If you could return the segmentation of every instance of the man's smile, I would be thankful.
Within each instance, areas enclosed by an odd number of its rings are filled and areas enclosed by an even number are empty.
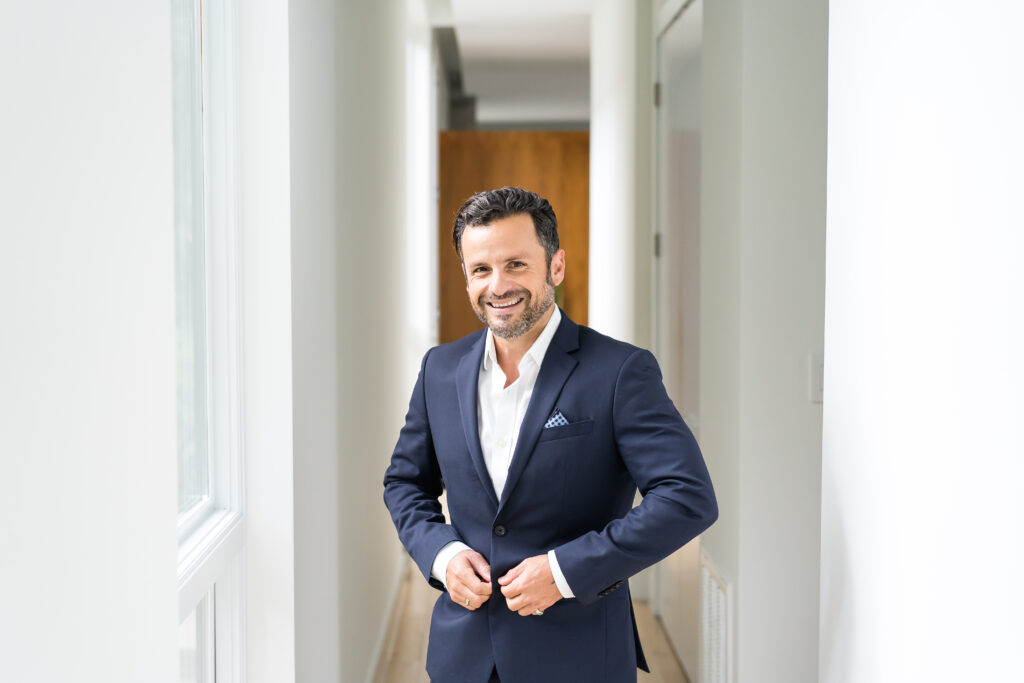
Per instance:
[[[488,302],[488,306],[492,308],[499,309],[505,309],[510,308],[522,302],[524,300],[523,296],[518,298],[504,303],[500,302]]]

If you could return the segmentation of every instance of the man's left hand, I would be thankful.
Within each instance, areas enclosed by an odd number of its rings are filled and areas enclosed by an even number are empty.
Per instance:
[[[537,609],[543,611],[563,597],[554,581],[548,557],[544,554],[525,559],[498,580],[509,609],[523,616],[532,616]]]

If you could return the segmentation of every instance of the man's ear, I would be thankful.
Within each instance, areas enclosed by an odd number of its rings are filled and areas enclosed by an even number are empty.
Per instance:
[[[550,277],[555,286],[560,285],[564,279],[565,275],[565,253],[564,249],[559,249],[552,257],[550,268]]]

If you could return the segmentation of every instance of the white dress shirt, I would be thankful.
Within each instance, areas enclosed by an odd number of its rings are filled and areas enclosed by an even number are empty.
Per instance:
[[[478,378],[478,426],[482,455],[496,494],[500,498],[503,491],[525,413],[530,401],[544,357],[561,320],[561,313],[556,305],[554,311],[538,337],[519,363],[519,377],[506,388],[507,378],[497,361],[493,334],[489,328],[486,333],[485,348]],[[455,555],[470,547],[461,541],[453,541],[444,546],[437,554],[432,566],[432,576],[446,585],[447,566]],[[548,559],[556,585],[564,598],[575,597],[559,567],[554,550],[548,550]]]

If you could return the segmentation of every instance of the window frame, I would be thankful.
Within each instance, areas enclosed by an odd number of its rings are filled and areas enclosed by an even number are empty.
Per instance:
[[[190,615],[206,595],[213,595],[215,646],[213,657],[218,681],[243,681],[244,668],[244,494],[243,329],[241,277],[238,55],[238,7],[235,0],[172,0],[172,15],[176,30],[184,22],[197,20],[201,30],[201,48],[204,238],[206,251],[204,267],[206,332],[207,442],[210,494],[206,499],[178,514],[178,561],[179,624]]]

